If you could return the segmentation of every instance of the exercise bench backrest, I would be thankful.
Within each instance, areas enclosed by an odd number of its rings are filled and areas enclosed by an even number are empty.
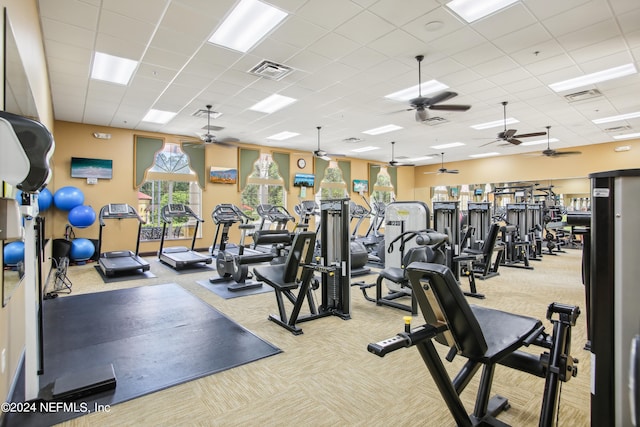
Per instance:
[[[302,270],[302,265],[309,264],[313,261],[315,242],[316,236],[315,232],[306,231],[296,234],[285,262],[284,283],[291,283],[300,278],[301,274],[298,273]]]
[[[452,272],[447,266],[439,264],[415,262],[407,267],[407,273],[415,296],[427,323],[436,326],[446,323],[448,331],[435,337],[440,343],[450,346],[455,345],[459,353],[470,359],[482,357],[486,351],[488,347],[481,328]]]
[[[486,260],[490,263],[490,258],[494,249],[500,229],[500,225],[497,223],[492,223],[487,234],[487,236],[483,245],[483,254]]]

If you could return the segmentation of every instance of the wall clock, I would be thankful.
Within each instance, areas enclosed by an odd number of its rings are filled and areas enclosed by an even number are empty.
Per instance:
[[[302,158],[300,158],[297,160],[297,164],[298,168],[303,169],[305,168],[306,164],[306,160]]]

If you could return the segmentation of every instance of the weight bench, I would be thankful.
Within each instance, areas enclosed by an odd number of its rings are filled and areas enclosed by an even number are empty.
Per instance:
[[[482,245],[481,249],[464,248],[460,255],[453,258],[453,261],[460,264],[468,275],[472,293],[476,292],[475,278],[483,280],[499,275],[498,269],[502,261],[504,254],[504,244],[497,244],[497,238],[501,227],[496,223],[492,223],[488,231],[487,235]]]
[[[405,331],[391,338],[368,345],[368,350],[381,357],[398,349],[416,345],[457,426],[494,425],[507,425],[495,418],[498,413],[509,408],[508,399],[499,396],[489,399],[496,365],[500,364],[546,379],[539,426],[550,426],[555,422],[559,399],[559,381],[567,381],[578,373],[573,364],[578,362],[570,356],[571,329],[580,313],[578,307],[554,303],[548,307],[547,318],[553,323],[553,336],[546,335],[541,320],[493,309],[469,305],[449,268],[443,265],[428,263],[412,263],[408,268],[409,279],[426,324],[412,329],[407,323],[411,318],[405,318]],[[451,380],[434,345],[433,339],[451,348],[446,358],[449,362],[458,354],[468,360],[459,373]],[[468,415],[459,396],[481,366],[482,372],[473,413]],[[550,350],[538,356],[518,350],[533,344]]]

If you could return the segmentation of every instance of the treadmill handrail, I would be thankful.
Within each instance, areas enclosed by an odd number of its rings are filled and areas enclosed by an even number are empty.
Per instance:
[[[204,222],[204,220],[195,213],[188,205],[184,204],[176,204],[174,203],[163,206],[161,210],[161,214],[162,220],[166,223],[172,223],[173,218],[184,217],[186,216],[194,218],[197,222]],[[180,212],[170,211],[170,205],[178,205],[183,207],[184,211]]]
[[[146,224],[146,221],[138,214],[137,210],[130,205],[126,204],[127,208],[127,213],[110,213],[109,210],[110,205],[106,205],[101,208],[99,214],[99,218],[100,226],[105,226],[104,219],[115,219],[136,218],[142,224]]]

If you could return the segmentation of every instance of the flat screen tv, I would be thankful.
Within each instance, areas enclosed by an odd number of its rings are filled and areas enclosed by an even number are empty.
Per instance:
[[[313,174],[297,173],[296,173],[294,177],[293,185],[297,187],[313,187],[314,185],[315,177]]]
[[[108,179],[112,179],[112,160],[87,158],[73,157],[71,159],[71,178],[89,178]]]
[[[476,188],[474,191],[474,195],[477,196],[482,196],[483,194],[483,189],[481,188]]]
[[[354,179],[353,182],[353,191],[356,192],[367,192],[368,190],[368,181],[366,180]]]

